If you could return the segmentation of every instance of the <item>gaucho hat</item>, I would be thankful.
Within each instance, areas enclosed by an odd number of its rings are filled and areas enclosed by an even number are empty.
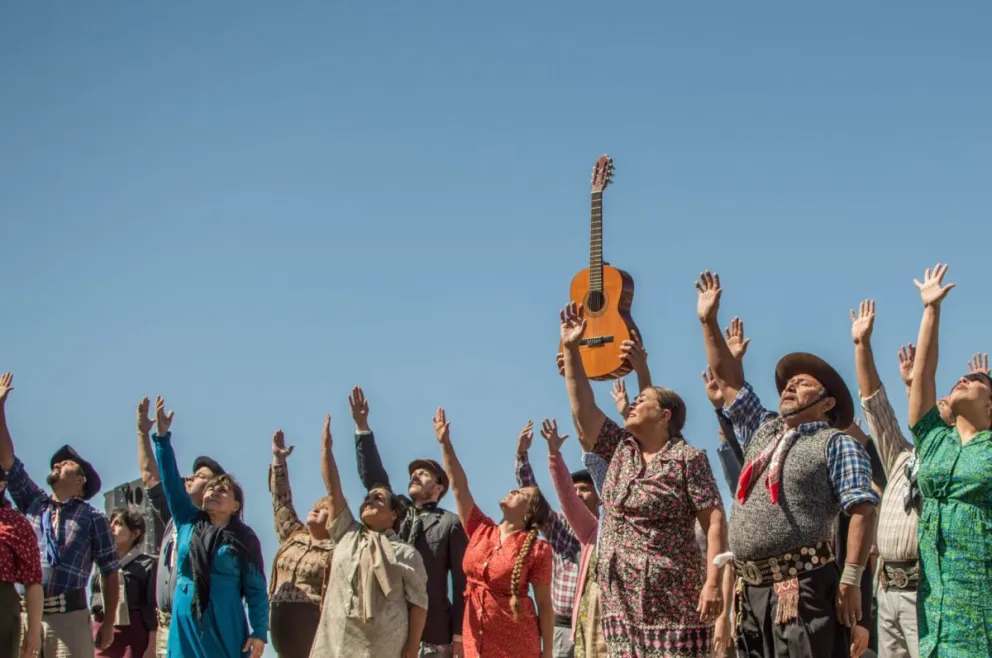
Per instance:
[[[444,497],[449,487],[449,479],[447,473],[437,461],[430,459],[417,459],[409,463],[408,471],[411,476],[416,469],[423,468],[434,474],[442,488],[442,492],[439,497],[439,500]]]
[[[775,376],[777,389],[780,395],[788,383],[790,379],[799,374],[805,374],[813,377],[822,384],[828,395],[836,400],[833,412],[834,420],[831,425],[836,429],[845,430],[853,423],[854,415],[854,408],[852,396],[844,380],[835,369],[822,359],[810,353],[802,352],[796,352],[785,355],[778,363],[775,370]]]
[[[92,464],[80,456],[76,450],[67,444],[54,453],[51,459],[50,466],[53,470],[57,463],[68,461],[73,461],[79,465],[86,480],[84,485],[83,498],[88,501],[98,494],[102,487],[101,479]]]

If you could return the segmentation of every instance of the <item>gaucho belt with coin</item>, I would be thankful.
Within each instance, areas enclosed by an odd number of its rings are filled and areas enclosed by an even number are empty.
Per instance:
[[[893,590],[916,591],[919,583],[919,562],[914,560],[912,561],[882,561],[882,581],[881,583],[886,590],[893,589]]]
[[[738,580],[737,592],[739,597],[743,595],[744,586],[772,586],[777,597],[776,624],[784,624],[798,617],[799,589],[799,576],[835,563],[835,556],[831,542],[821,542],[813,546],[803,547],[779,556],[753,561],[734,560],[734,565]],[[738,602],[737,611],[742,609]]]

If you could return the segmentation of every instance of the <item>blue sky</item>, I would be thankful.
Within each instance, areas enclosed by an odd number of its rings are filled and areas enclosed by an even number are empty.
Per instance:
[[[528,418],[569,417],[563,385],[554,370],[558,309],[587,258],[589,173],[603,151],[615,156],[618,176],[605,197],[605,258],[636,278],[634,315],[644,334],[656,382],[679,389],[690,409],[686,437],[715,456],[716,427],[699,378],[704,362],[692,283],[701,268],[717,268],[725,285],[723,321],[740,314],[753,341],[745,366],[759,392],[772,399],[774,362],[785,352],[803,348],[829,358],[854,384],[848,310],[866,295],[878,299],[877,351],[886,384],[896,387],[896,348],[915,337],[921,308],[912,280],[937,260],[951,262],[948,278],[958,284],[945,305],[939,385],[946,389],[974,350],[987,349],[992,115],[988,3],[799,6],[790,4],[590,3],[4,3],[0,8],[0,186],[1,255],[5,266],[1,364],[17,376],[8,411],[19,454],[39,477],[52,451],[66,440],[91,457],[109,485],[136,477],[133,407],[142,395],[164,394],[176,410],[175,441],[184,471],[197,453],[209,452],[239,476],[249,489],[247,513],[270,557],[275,547],[265,481],[271,431],[281,426],[297,449],[290,464],[297,497],[304,510],[322,493],[317,462],[322,416],[331,412],[346,489],[353,503],[359,496],[346,395],[355,383],[365,386],[386,462],[399,482],[410,457],[439,454],[429,423],[434,407],[444,403],[476,497],[490,514],[511,483],[516,433]],[[533,449],[539,477],[549,486],[540,439]],[[579,464],[574,442],[566,459]]]

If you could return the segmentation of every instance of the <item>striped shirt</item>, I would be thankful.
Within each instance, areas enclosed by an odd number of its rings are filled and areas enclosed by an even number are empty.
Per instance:
[[[867,398],[862,398],[861,403],[866,423],[875,442],[888,480],[880,508],[876,538],[879,555],[885,561],[907,561],[916,560],[918,555],[918,540],[917,536],[919,516],[915,509],[905,510],[905,492],[909,485],[906,466],[914,453],[914,447],[904,436],[883,386]]]
[[[571,620],[575,596],[578,585],[581,545],[563,515],[553,510],[550,519],[543,529],[543,533],[553,551],[552,574],[552,607],[556,617]],[[526,452],[522,455],[517,455],[515,469],[518,485],[522,487],[538,486]]]

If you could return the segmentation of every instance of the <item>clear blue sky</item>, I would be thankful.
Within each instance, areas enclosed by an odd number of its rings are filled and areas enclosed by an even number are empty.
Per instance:
[[[248,488],[247,516],[271,557],[275,547],[265,482],[271,432],[281,426],[297,447],[290,468],[302,510],[321,494],[317,462],[322,416],[331,412],[346,490],[353,505],[359,497],[346,395],[355,383],[365,386],[386,464],[400,483],[410,457],[438,455],[429,420],[438,403],[448,408],[455,443],[483,509],[497,515],[497,501],[511,485],[515,436],[526,419],[552,415],[569,424],[563,385],[554,370],[558,309],[587,257],[589,173],[599,153],[614,155],[618,174],[605,199],[605,254],[637,280],[634,314],[645,336],[656,381],[680,390],[689,405],[687,437],[715,457],[716,427],[699,378],[705,359],[694,311],[693,277],[706,266],[720,270],[725,286],[723,321],[741,314],[753,343],[745,365],[758,390],[771,400],[775,359],[791,349],[811,350],[834,362],[854,385],[848,310],[866,295],[878,299],[877,350],[886,383],[897,386],[896,348],[916,335],[921,306],[912,280],[934,261],[947,260],[956,287],[945,305],[940,386],[948,388],[972,351],[989,348],[989,215],[992,173],[992,47],[988,38],[992,7],[978,0],[938,6],[924,2],[817,6],[666,3],[191,3],[7,2],[0,6],[0,253],[5,267],[0,368],[16,372],[9,416],[19,454],[40,479],[52,451],[66,440],[91,457],[108,485],[135,478],[134,406],[142,395],[164,394],[176,410],[175,441],[184,471],[197,453],[209,452],[239,476]],[[533,451],[541,480],[550,489],[539,438]],[[573,437],[567,461],[579,464]]]

